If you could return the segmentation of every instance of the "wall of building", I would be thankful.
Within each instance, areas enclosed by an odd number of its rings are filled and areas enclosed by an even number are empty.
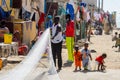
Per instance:
[[[8,10],[6,9],[10,10],[10,0],[6,0],[7,8],[5,4],[3,7],[2,2],[2,0],[0,0],[0,6],[1,6],[5,9],[3,10]]]
[[[1,7],[2,0],[0,0],[0,5]]]
[[[97,6],[97,0],[82,0],[82,2],[84,2],[88,4],[91,4]]]

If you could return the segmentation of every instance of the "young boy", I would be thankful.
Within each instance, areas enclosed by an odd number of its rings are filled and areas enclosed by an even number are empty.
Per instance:
[[[80,71],[81,69],[81,63],[82,59],[81,52],[80,53],[79,48],[77,44],[75,47],[74,56],[75,68],[74,72],[75,71],[77,71],[78,66]]]
[[[82,56],[82,61],[84,69],[84,70],[88,70],[89,58],[92,60],[92,55],[91,57],[90,50],[88,48],[88,43],[85,43],[84,46],[84,50],[83,48],[81,52]]]
[[[105,54],[104,52],[102,55],[97,57],[95,60],[96,62],[97,60],[98,66],[98,72],[100,69],[101,71],[105,70],[106,65],[105,67],[104,62],[105,64],[104,60],[107,56],[106,52]],[[101,66],[101,69],[100,68]]]
[[[116,41],[118,38],[118,33],[116,31],[115,34],[112,39],[112,41]],[[116,46],[112,46],[112,48],[114,47]]]
[[[118,50],[119,53],[120,51],[120,33],[119,36],[117,40],[116,41],[115,46],[116,48],[119,47]]]
[[[112,39],[112,41],[116,41],[118,37],[118,33],[116,31],[115,34]]]

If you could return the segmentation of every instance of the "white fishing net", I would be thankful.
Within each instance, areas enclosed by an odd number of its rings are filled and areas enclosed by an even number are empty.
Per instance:
[[[28,54],[23,61],[19,64],[13,69],[9,71],[9,72],[2,76],[0,76],[0,80],[60,80],[60,79],[56,71],[56,68],[55,68],[52,56],[51,46],[50,35],[50,29],[47,29],[41,36],[30,51],[29,52]],[[48,49],[47,54],[48,54],[47,58],[42,58],[42,57],[46,50],[46,48]]]

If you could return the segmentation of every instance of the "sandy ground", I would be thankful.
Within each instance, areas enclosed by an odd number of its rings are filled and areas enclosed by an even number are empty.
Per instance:
[[[63,65],[63,66],[62,70],[58,73],[60,77],[61,80],[120,80],[119,76],[120,74],[120,52],[117,52],[118,49],[116,48],[112,48],[112,45],[113,47],[114,43],[116,43],[111,40],[112,39],[112,35],[114,34],[115,31],[114,30],[113,34],[109,35],[102,34],[104,35],[100,36],[102,35],[93,35],[91,38],[91,42],[89,46],[90,51],[91,50],[94,50],[98,52],[94,53],[91,53],[93,60],[91,62],[91,71],[85,72],[82,71],[74,72],[73,71],[75,67],[74,68],[74,64],[75,63],[71,64],[66,63],[67,59],[67,51],[66,49],[62,49]],[[95,71],[95,61],[94,61],[96,57],[102,54],[103,53],[107,53],[107,58],[105,60],[105,64],[107,67],[106,71],[105,72],[101,72]],[[6,72],[10,70],[16,66],[18,64],[10,64],[8,63],[6,67],[5,67],[0,71],[0,75],[2,75]],[[39,71],[43,71],[41,70],[43,69],[39,70],[41,67],[43,68],[46,66],[44,65],[43,64],[47,64],[46,62],[48,62],[44,60],[42,61],[43,63],[42,65],[40,62],[38,68],[36,69],[39,69],[33,72],[33,73],[35,76],[34,72],[38,71],[36,74],[40,73],[39,72]],[[48,80],[46,79],[36,79],[39,80]],[[120,31],[116,31],[119,33],[120,33]],[[59,79],[55,79],[53,80],[57,80]],[[80,51],[82,49],[81,47]],[[47,70],[49,69],[44,69]],[[51,78],[50,80],[52,80]],[[22,58],[23,60],[23,57]]]

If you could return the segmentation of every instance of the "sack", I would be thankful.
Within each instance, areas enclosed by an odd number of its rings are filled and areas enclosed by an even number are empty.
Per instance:
[[[88,70],[92,70],[91,63],[89,60],[88,65]]]

